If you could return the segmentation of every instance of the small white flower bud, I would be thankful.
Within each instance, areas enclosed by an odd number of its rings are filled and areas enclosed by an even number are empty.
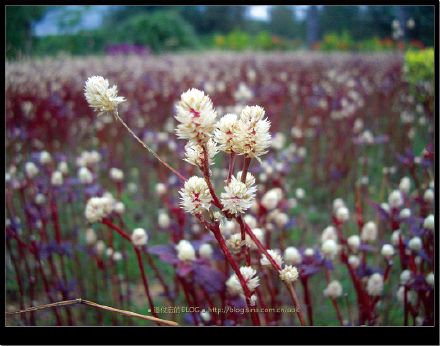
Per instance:
[[[306,250],[305,248],[304,255],[304,256],[309,257],[313,257],[315,253],[314,249],[312,248],[307,248]]]
[[[400,276],[400,283],[401,285],[405,285],[411,280],[412,274],[410,270],[403,270]]]
[[[59,171],[54,171],[51,176],[51,184],[55,186],[61,186],[63,183],[63,176],[61,172]]]
[[[403,198],[401,193],[399,190],[395,190],[391,192],[388,198],[388,204],[389,204],[391,208],[399,208],[403,203]]]
[[[407,208],[405,208],[401,210],[399,214],[399,217],[403,219],[409,218],[411,215],[411,210]]]
[[[324,291],[324,295],[331,298],[335,299],[341,296],[342,296],[343,290],[342,286],[340,282],[336,280],[332,281],[331,281],[325,289]]]
[[[125,205],[121,202],[120,201],[115,203],[113,209],[116,213],[120,215],[124,214],[125,210]]]
[[[383,285],[384,283],[382,274],[376,273],[370,276],[367,282],[367,291],[370,296],[378,296],[382,295],[383,289]]]
[[[366,223],[365,223],[363,227],[362,228],[361,235],[361,239],[364,241],[368,242],[372,242],[376,240],[377,236],[377,226],[374,222],[370,221]]]
[[[391,236],[391,241],[394,246],[398,246],[399,245],[400,231],[401,230],[397,230],[393,231],[393,232]],[[402,238],[403,240],[403,235]]]
[[[400,181],[399,186],[399,190],[403,193],[408,194],[411,187],[411,180],[407,177],[403,177]]]
[[[137,228],[133,230],[131,237],[131,239],[134,245],[140,247],[146,245],[148,241],[148,236],[146,232],[143,228]]]
[[[392,245],[388,244],[384,244],[382,247],[381,252],[382,256],[384,256],[386,258],[392,257],[394,254],[394,247]]]
[[[161,183],[157,183],[156,186],[156,192],[159,196],[163,196],[167,191],[167,188],[165,184]]]
[[[432,287],[434,287],[435,281],[434,273],[433,272],[429,272],[431,273],[427,274],[426,278],[426,282]]]
[[[331,239],[335,241],[337,241],[338,237],[337,236],[337,231],[335,227],[330,225],[331,226],[327,226],[323,231],[321,237],[321,242],[325,242],[326,240]]]
[[[321,252],[323,253],[324,257],[328,259],[332,259],[337,255],[338,251],[338,245],[335,240],[331,239],[328,239],[324,241],[321,247]]]
[[[347,239],[347,243],[350,248],[351,251],[356,252],[358,251],[361,243],[361,240],[359,236],[357,235],[352,235]]]
[[[189,241],[186,240],[182,240],[175,246],[179,260],[184,261],[194,261],[196,258],[195,251],[192,245]]]
[[[92,245],[96,243],[97,239],[97,237],[95,232],[93,228],[88,228],[87,227],[85,236],[87,245],[91,246]]]
[[[349,263],[351,267],[355,269],[359,267],[360,263],[360,260],[358,256],[354,255],[350,255],[348,259],[348,263]]]
[[[30,179],[34,178],[39,172],[39,170],[36,165],[32,162],[28,162],[25,164],[25,168],[26,176]]]
[[[44,165],[44,164],[48,164],[50,163],[52,159],[50,153],[46,151],[42,151],[40,154],[40,163]]]
[[[424,228],[429,230],[433,231],[435,226],[435,221],[434,216],[435,215],[431,214],[429,216],[425,218],[423,225]]]
[[[336,210],[336,217],[339,222],[346,222],[349,218],[349,210],[344,206],[340,207]]]
[[[415,252],[419,252],[422,248],[422,240],[418,237],[414,237],[409,241],[408,245],[411,250]]]
[[[201,245],[199,249],[199,254],[201,258],[210,259],[212,258],[213,253],[213,249],[211,245],[207,243],[205,243]]]
[[[124,175],[123,171],[117,168],[111,168],[109,173],[110,177],[113,181],[118,182],[122,181],[124,177]]]
[[[92,183],[93,179],[93,176],[89,169],[86,167],[81,167],[78,172],[78,177],[81,183],[84,184],[88,184]]]
[[[158,223],[159,227],[163,228],[167,228],[169,227],[171,222],[168,213],[164,212],[165,211],[160,211],[158,215]]]
[[[295,247],[291,246],[289,247],[287,247],[284,252],[284,257],[286,264],[295,265],[297,265],[301,263],[302,259],[302,257],[299,251]]]
[[[432,203],[433,202],[435,197],[434,195],[434,191],[431,189],[427,189],[424,194],[423,197],[424,201],[428,203]]]

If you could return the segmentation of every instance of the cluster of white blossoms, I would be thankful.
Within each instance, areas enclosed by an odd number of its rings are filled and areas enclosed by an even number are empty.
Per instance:
[[[208,210],[210,206],[212,199],[208,186],[205,180],[199,177],[193,176],[186,181],[182,190],[179,192],[181,196],[181,204],[184,210],[192,214],[200,214],[204,210]]]
[[[93,197],[88,200],[86,205],[85,212],[85,216],[88,222],[91,223],[98,222],[109,216],[114,209],[115,201],[113,197],[110,193],[106,193],[101,197]]]
[[[256,270],[249,266],[241,266],[240,271],[248,288],[251,292],[255,290],[260,284],[258,276],[256,276]],[[244,295],[243,289],[239,280],[236,274],[234,274],[227,280],[226,284],[228,291],[232,294],[239,294]]]
[[[225,114],[217,123],[216,127],[214,134],[216,140],[219,145],[219,149],[226,153],[236,152],[237,149],[236,134],[238,130],[237,115],[235,114]]]
[[[326,296],[330,298],[335,299],[341,296],[342,296],[343,290],[342,286],[340,282],[336,280],[334,280],[330,282],[324,290],[324,296]]]
[[[281,280],[285,282],[293,282],[297,280],[299,276],[299,274],[297,268],[291,265],[285,265],[284,268],[279,271],[279,275]]]
[[[259,156],[265,154],[271,143],[271,136],[269,132],[270,124],[269,119],[265,118],[264,119],[265,111],[261,106],[246,106],[241,113],[238,122],[238,130],[236,134],[236,152],[250,158],[255,158],[259,160]]]
[[[253,177],[247,177],[245,184],[238,179],[233,176],[229,184],[225,186],[225,192],[221,193],[221,201],[223,205],[223,210],[229,212],[234,215],[238,215],[243,213],[253,205],[256,191],[256,187],[251,185],[256,181]]]
[[[117,86],[115,85],[111,87],[109,85],[109,81],[100,76],[91,76],[86,82],[84,92],[85,97],[88,103],[92,109],[100,115],[112,113],[116,111],[119,104],[125,101],[125,98],[117,95],[118,93]]]
[[[281,267],[283,263],[283,259],[281,255],[278,250],[274,250],[270,249],[266,251],[268,252],[268,253],[278,265],[279,266]],[[262,254],[260,261],[261,265],[264,266],[271,266],[271,263],[265,254]]]
[[[189,141],[185,147],[185,158],[184,160],[193,165],[200,167],[202,167],[204,156],[203,148],[197,143]],[[208,160],[209,164],[213,164],[213,159],[219,150],[215,143],[212,139],[209,139],[206,145]]]
[[[181,123],[177,127],[177,134],[179,138],[190,140],[203,145],[211,137],[214,130],[217,116],[216,111],[214,110],[212,102],[208,95],[205,95],[203,91],[194,88],[187,91],[181,95],[181,98],[176,107],[176,112],[175,119]]]
[[[189,140],[185,147],[185,160],[191,164],[199,167],[204,171],[204,164],[208,166],[213,163],[213,158],[220,150],[230,154],[234,153],[249,158],[258,158],[267,152],[271,139],[269,131],[270,123],[264,116],[265,112],[263,108],[258,106],[246,106],[238,116],[234,114],[227,114],[217,121],[217,115],[210,98],[203,91],[196,89],[190,89],[181,95],[180,100],[176,106],[176,120],[180,123],[176,128],[177,137]],[[248,172],[245,183],[241,181],[241,174],[231,179],[225,187],[225,191],[221,195],[221,201],[223,205],[223,210],[235,215],[242,214],[246,210],[253,206],[256,192],[255,178]],[[184,187],[180,192],[182,199],[181,204],[186,211],[197,215],[204,209],[209,209],[209,205],[212,200],[207,184],[201,178],[193,177],[186,182]],[[205,162],[205,150],[206,156],[208,162]]]

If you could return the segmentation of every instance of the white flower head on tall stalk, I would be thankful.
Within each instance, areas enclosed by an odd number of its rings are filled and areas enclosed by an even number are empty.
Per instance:
[[[378,296],[382,295],[384,283],[383,277],[382,275],[378,273],[373,273],[369,278],[367,284],[367,291],[370,296]]]
[[[283,263],[283,259],[280,253],[276,250],[268,249],[270,250],[267,250],[269,255],[270,255],[277,264],[281,267]],[[265,254],[262,254],[260,261],[261,265],[264,266],[270,266],[271,264],[271,263]]]
[[[231,153],[234,152],[237,145],[237,138],[238,124],[237,115],[229,113],[225,115],[217,122],[215,131],[214,132],[215,140],[219,145],[219,149],[227,153]]]
[[[281,280],[287,282],[293,282],[297,280],[299,276],[299,275],[298,271],[296,267],[290,265],[286,265],[281,271],[280,269],[279,275]]]
[[[186,144],[185,149],[185,158],[184,160],[193,165],[200,167],[202,167],[203,162],[204,158],[204,154],[202,146],[198,143],[190,141]],[[208,161],[209,165],[213,164],[213,159],[218,152],[218,148],[213,140],[209,139],[205,146],[207,151]]]
[[[84,94],[87,101],[89,105],[94,111],[98,113],[98,116],[105,114],[111,114],[117,111],[118,104],[119,104],[125,101],[125,98],[117,95],[118,93],[117,86],[115,85],[111,87],[109,85],[109,81],[101,76],[93,76],[88,78],[85,85]]]
[[[223,210],[227,211],[235,215],[241,214],[252,206],[255,198],[256,187],[254,186],[249,187],[244,183],[243,183],[236,178],[232,177],[231,181],[225,188],[225,192],[221,194],[221,201],[224,207]]]
[[[181,196],[181,206],[188,212],[192,214],[200,214],[204,209],[207,210],[209,209],[212,198],[210,194],[208,186],[205,180],[199,177],[193,176],[186,181],[183,188],[179,192]]]
[[[86,205],[85,214],[86,219],[90,223],[101,221],[111,213],[112,209],[110,206],[109,199],[108,197],[93,197],[88,200]]]
[[[187,91],[181,95],[181,98],[176,107],[176,112],[175,119],[181,123],[177,127],[176,133],[179,138],[191,140],[203,144],[211,137],[215,127],[216,115],[211,99],[202,91],[194,88]]]
[[[236,152],[250,158],[255,158],[261,162],[259,156],[265,154],[271,143],[271,136],[269,132],[270,126],[270,122],[267,118],[263,118],[265,114],[265,110],[259,106],[246,106],[242,111],[238,122],[237,141]]]
[[[241,266],[240,271],[248,288],[251,292],[255,290],[259,285],[259,278],[256,274],[256,270],[249,266]],[[239,294],[244,295],[243,289],[239,280],[236,274],[234,274],[227,280],[226,285],[230,293],[233,294]]]
[[[341,296],[343,292],[343,290],[342,286],[340,282],[336,280],[332,280],[324,290],[324,295],[326,296],[334,299],[337,298]]]

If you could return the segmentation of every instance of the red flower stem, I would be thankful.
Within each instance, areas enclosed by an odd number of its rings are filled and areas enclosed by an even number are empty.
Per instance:
[[[199,217],[199,219],[204,226],[208,229],[212,231],[223,252],[229,263],[233,269],[242,287],[246,302],[247,306],[248,306],[252,321],[254,325],[260,325],[259,317],[251,308],[250,299],[251,293],[242,274],[238,265],[234,259],[227,246],[220,231],[218,224],[211,225],[207,223]]]
[[[141,255],[139,248],[133,245],[136,255],[138,263],[139,269],[140,270],[145,293],[147,297],[151,311],[151,312],[154,317],[159,317],[155,311],[153,301],[150,294],[147,277],[146,277]],[[110,228],[114,230],[119,234],[125,239],[129,241],[132,245],[131,237],[123,230],[115,225],[108,219],[102,219],[102,223],[106,225]]]
[[[123,230],[115,225],[108,219],[104,218],[101,222],[105,225],[112,229],[122,236],[123,238],[127,240],[131,243],[131,237]]]
[[[22,278],[21,277],[20,270],[18,266],[17,260],[12,250],[10,239],[7,236],[6,239],[7,250],[11,259],[11,261],[13,265],[18,286],[19,290],[19,299],[20,309],[23,310],[25,309],[24,298],[25,297]],[[24,325],[28,325],[27,318],[26,314],[22,314],[21,317],[22,321]]]
[[[31,244],[32,246],[32,250],[36,263],[37,268],[40,273],[43,282],[43,286],[47,297],[50,303],[54,303],[55,301],[52,297],[50,293],[50,288],[41,262],[38,248],[34,240],[33,240]],[[57,308],[54,308],[54,312],[58,326],[59,326],[63,325],[61,317]]]
[[[338,320],[339,321],[341,326],[343,326],[344,325],[342,316],[340,310],[339,306],[336,299],[335,298],[331,298],[331,300],[336,312]]]
[[[191,301],[190,296],[186,283],[184,279],[178,276],[178,279],[183,289],[185,298],[187,300],[188,306],[189,307],[193,306],[193,304]],[[198,324],[198,320],[195,312],[194,310],[190,312],[195,326],[199,325]]]
[[[231,180],[233,173],[236,156],[236,155],[233,151],[230,155],[229,160],[229,167],[228,171],[227,184],[229,184]]]
[[[169,289],[164,280],[160,272],[155,264],[153,259],[147,250],[145,253],[147,260],[148,263],[153,270],[156,276],[156,277],[161,284],[164,290],[164,293],[167,298],[171,304],[175,303],[170,293]]]
[[[241,178],[241,182],[245,183],[246,181],[247,173],[251,162],[251,158],[245,157],[243,161],[243,166]]]
[[[141,253],[138,247],[134,247],[138,263],[139,269],[141,273],[142,280],[145,292],[146,295],[148,300],[152,315],[155,317],[159,317],[158,316],[155,310],[152,298],[150,294],[147,277],[146,276]]]
[[[408,313],[409,311],[408,306],[407,291],[407,287],[405,284],[404,289],[404,326],[407,326],[408,324]]]
[[[309,278],[305,277],[301,279],[301,282],[303,286],[304,292],[304,297],[307,311],[307,315],[309,323],[309,325],[313,326],[314,325],[313,318],[313,312],[312,305],[309,288],[308,285],[308,279]]]
[[[274,269],[278,272],[282,269],[281,268],[267,251],[252,231],[239,215],[236,219],[239,223],[244,225],[246,232],[250,237],[253,241],[261,253],[264,254]],[[305,326],[306,324],[304,316],[299,300],[293,287],[292,283],[286,282],[287,288],[295,306],[298,317],[302,326]]]
[[[221,203],[216,194],[210,179],[209,168],[209,163],[208,154],[206,149],[204,145],[202,145],[204,158],[203,160],[201,169],[208,187],[210,193],[213,200],[213,204],[218,208],[221,210],[223,209],[222,203]]]
[[[140,139],[131,129],[120,117],[116,111],[114,115],[135,139],[146,149],[163,165],[177,176],[180,180],[185,181],[186,181],[186,178],[180,173],[173,168],[167,163],[157,154]]]

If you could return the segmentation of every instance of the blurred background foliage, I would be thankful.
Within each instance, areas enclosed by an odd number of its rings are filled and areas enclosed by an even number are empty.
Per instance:
[[[434,37],[434,8],[430,6],[269,6],[266,20],[251,15],[251,6],[216,6],[197,5],[193,6],[6,6],[6,56],[11,59],[26,56],[42,56],[63,53],[76,55],[93,54],[105,54],[114,45],[132,45],[141,46],[153,53],[183,50],[223,49],[240,51],[247,50],[282,50],[311,49],[327,51],[341,50],[352,51],[375,51],[432,46]],[[106,11],[101,11],[100,24],[92,29],[87,29],[82,22],[87,11],[93,11],[99,7],[106,7]],[[35,27],[52,20],[51,25],[55,27],[55,33],[47,34],[37,34]],[[396,29],[394,21],[399,23],[400,29],[395,37]]]

